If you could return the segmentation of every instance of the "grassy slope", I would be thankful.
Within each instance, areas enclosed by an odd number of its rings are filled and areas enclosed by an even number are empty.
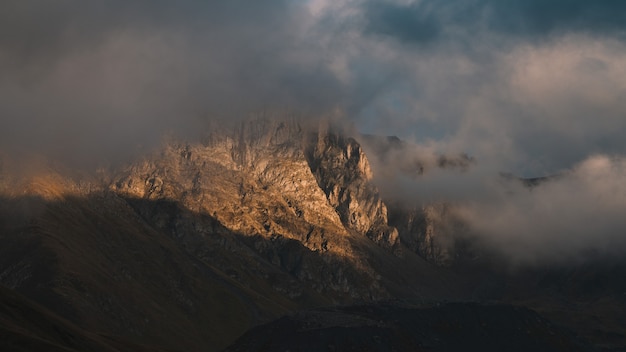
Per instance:
[[[4,270],[2,277],[4,283],[91,331],[99,331],[140,342],[184,350],[218,349],[231,341],[259,319],[267,318],[288,310],[289,301],[280,297],[266,297],[240,285],[211,265],[192,257],[178,246],[170,237],[145,224],[122,199],[113,196],[100,198],[66,198],[48,201],[35,197],[29,199],[3,200],[0,239],[0,256]]]

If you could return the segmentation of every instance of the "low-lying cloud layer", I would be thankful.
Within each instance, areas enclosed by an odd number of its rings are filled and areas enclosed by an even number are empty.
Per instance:
[[[626,207],[626,160],[622,158],[611,158],[604,156],[593,156],[579,164],[570,172],[553,180],[547,181],[529,190],[519,184],[510,184],[496,189],[499,193],[489,202],[469,202],[460,207],[461,214],[471,225],[471,230],[481,238],[491,247],[503,252],[508,259],[520,263],[533,263],[575,261],[583,261],[592,256],[618,255],[626,249],[626,219],[623,214]]]
[[[528,179],[519,178],[512,174],[498,173],[494,166],[477,163],[458,163],[467,159],[451,158],[446,166],[431,151],[414,146],[395,153],[388,153],[381,163],[381,159],[373,157],[372,163],[377,171],[375,178],[384,198],[393,200],[410,207],[444,203],[448,204],[446,218],[450,221],[460,222],[453,233],[437,233],[451,243],[450,239],[470,239],[513,265],[557,264],[586,261],[593,258],[622,256],[626,248],[626,183],[626,157],[620,156],[594,155],[571,168],[547,177]]]
[[[430,199],[446,198],[471,202],[488,198],[469,213],[519,224],[534,224],[507,232],[517,239],[534,239],[528,243],[552,243],[551,237],[574,233],[572,243],[600,244],[575,226],[561,227],[535,217],[559,218],[557,209],[570,218],[583,218],[583,214],[616,214],[625,207],[619,198],[601,204],[603,184],[623,177],[620,157],[626,154],[626,41],[626,5],[619,1],[553,0],[376,0],[168,1],[77,1],[7,0],[0,3],[0,147],[5,155],[45,154],[75,165],[91,164],[94,160],[124,158],[158,144],[166,132],[192,137],[217,118],[239,118],[264,109],[289,110],[312,116],[341,113],[362,132],[403,137],[429,153],[452,154],[466,153],[479,161],[475,171],[462,173],[442,171],[423,176],[422,183],[402,182],[409,191],[388,191]],[[501,171],[527,176],[540,176],[574,168],[574,175],[584,174],[596,155],[610,155],[607,178],[580,176],[513,197],[503,204],[491,184],[482,181]],[[612,235],[601,235],[608,242],[623,224],[607,220],[599,229]],[[494,236],[502,229],[476,220],[476,227]],[[393,170],[393,159],[381,167]],[[589,210],[576,204],[595,204]],[[508,209],[520,218],[501,213]]]

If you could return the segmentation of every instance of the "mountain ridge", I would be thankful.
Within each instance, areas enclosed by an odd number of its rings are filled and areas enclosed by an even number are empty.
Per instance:
[[[546,310],[548,291],[532,291],[541,286],[533,278],[506,274],[487,259],[476,260],[456,248],[454,218],[443,203],[410,208],[383,199],[373,181],[374,172],[364,146],[354,137],[329,123],[317,125],[294,118],[280,119],[258,118],[237,123],[232,127],[209,130],[201,142],[191,143],[173,139],[159,151],[119,168],[103,171],[90,178],[69,178],[60,173],[48,172],[15,184],[5,177],[0,202],[0,284],[90,331],[98,331],[130,343],[175,350],[222,350],[251,327],[303,309],[401,299],[411,302],[475,299],[492,299],[517,302]],[[530,281],[528,299],[513,294]],[[447,162],[444,167],[464,167],[465,163]],[[618,318],[605,329],[617,332]],[[438,162],[423,165],[442,167]]]

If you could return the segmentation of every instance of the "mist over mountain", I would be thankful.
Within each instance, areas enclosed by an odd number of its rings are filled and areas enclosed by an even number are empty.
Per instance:
[[[614,351],[626,347],[625,314],[626,188],[626,123],[625,6],[615,1],[427,0],[390,0],[152,1],[77,1],[6,0],[0,4],[0,286],[0,342],[9,350],[199,350],[237,349],[273,330],[271,340],[280,342],[283,324],[295,324],[303,340],[322,333],[327,348],[337,342],[337,332],[353,327],[353,338],[379,336],[372,344],[390,349],[425,343],[445,350],[432,336],[466,336],[469,316],[485,314],[482,323],[508,315],[513,323],[497,342],[528,338],[529,346],[582,346]],[[393,324],[394,316],[430,332],[417,339],[392,339],[412,332]],[[426,312],[440,304],[452,323],[441,322]],[[532,308],[549,321],[509,305]],[[490,326],[481,326],[486,336],[494,336]],[[519,336],[517,328],[537,332]],[[368,318],[362,315],[370,308],[377,313]],[[493,311],[483,302],[499,303]]]
[[[503,171],[530,176],[551,174],[573,166],[594,155],[623,155],[624,118],[624,47],[620,5],[612,1],[543,4],[538,3],[456,0],[445,5],[434,1],[276,0],[262,4],[240,1],[225,3],[188,1],[147,3],[65,1],[56,5],[32,0],[3,2],[0,35],[1,144],[3,152],[20,155],[47,154],[76,166],[121,160],[157,148],[166,132],[195,139],[210,121],[241,119],[265,109],[296,111],[306,116],[339,117],[356,125],[360,132],[381,135],[395,135],[446,155],[466,153]]]
[[[589,255],[599,255],[620,256],[624,250],[626,225],[621,214],[626,207],[626,191],[623,185],[626,174],[624,159],[618,156],[595,155],[557,175],[524,179],[500,172],[491,165],[482,166],[482,161],[465,155],[443,156],[414,144],[388,139],[391,147],[381,149],[380,143],[366,140],[365,145],[372,153],[372,163],[375,173],[374,181],[386,199],[399,202],[408,207],[422,207],[438,203],[446,203],[450,214],[466,224],[465,230],[456,230],[458,237],[471,236],[494,248],[510,261],[530,264],[537,262],[562,262],[582,260]]]
[[[486,213],[470,215],[491,217],[492,222],[467,216],[474,205],[470,199],[414,203],[388,196],[377,188],[376,171],[359,140],[372,140],[371,135],[350,137],[347,131],[331,123],[314,124],[290,115],[249,119],[230,129],[209,130],[199,143],[172,140],[158,151],[123,167],[102,170],[97,174],[68,176],[52,169],[23,179],[3,177],[1,283],[28,305],[44,306],[54,326],[59,318],[81,326],[80,337],[95,332],[114,344],[181,350],[221,349],[253,326],[305,308],[399,300],[410,306],[445,300],[489,300],[526,305],[544,312],[565,326],[600,344],[606,334],[615,336],[609,346],[619,346],[622,340],[619,310],[603,315],[603,324],[579,323],[609,306],[621,307],[623,283],[620,278],[626,267],[618,256],[612,259],[603,254],[620,253],[617,237],[590,237],[581,229],[577,243],[567,244],[564,238],[526,238],[519,228],[498,228],[498,212],[487,207],[502,205],[483,201]],[[411,174],[411,182],[418,183],[431,172],[470,173],[480,162],[466,156],[438,157],[423,160],[421,172]],[[6,331],[32,331],[25,336],[9,340],[24,349],[36,339],[56,344],[56,338],[34,327],[32,320],[18,322],[8,317]],[[570,182],[566,176],[529,187],[516,180],[500,180],[503,189],[534,193],[547,186]],[[560,257],[565,246],[591,248],[591,238],[611,244],[611,252],[598,244],[598,256]],[[611,161],[602,159],[585,166],[604,173],[611,169]],[[520,196],[508,191],[497,201],[517,207]],[[527,241],[536,247],[521,252],[515,242]],[[65,342],[60,345],[82,351],[83,342]],[[578,309],[569,310],[574,302],[587,302]],[[514,243],[498,242],[497,234]],[[382,138],[397,146],[398,139]]]

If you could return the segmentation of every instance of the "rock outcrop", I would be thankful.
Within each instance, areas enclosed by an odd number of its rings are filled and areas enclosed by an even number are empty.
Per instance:
[[[368,183],[371,171],[363,152],[353,139],[345,146],[343,140],[327,140],[326,149],[312,160],[306,156],[311,144],[308,132],[296,118],[275,120],[259,118],[243,122],[228,131],[211,132],[200,144],[171,143],[161,154],[131,166],[117,177],[110,188],[115,192],[133,198],[156,201],[165,200],[177,202],[190,211],[209,215],[228,230],[245,235],[255,251],[294,275],[297,280],[316,288],[320,292],[331,291],[354,298],[386,297],[386,292],[380,285],[375,271],[353,245],[351,238],[352,231],[376,240],[380,244],[389,247],[398,239],[395,230],[387,226],[386,209],[372,185]],[[207,231],[198,224],[188,224],[182,219],[150,219],[171,231],[174,237],[196,237]],[[295,297],[302,289],[294,285],[278,288]],[[296,246],[304,246],[305,251],[293,251]],[[355,270],[345,270],[346,262]],[[324,192],[334,188],[338,193]],[[334,182],[340,182],[339,186],[330,185]],[[325,179],[327,174],[335,177]],[[329,188],[320,187],[321,182]],[[321,257],[308,254],[319,253]]]
[[[387,208],[372,181],[373,173],[366,155],[358,142],[353,138],[344,136],[331,131],[323,125],[316,134],[312,132],[306,154],[312,171],[316,178],[319,185],[326,195],[330,204],[336,209],[345,227],[367,237],[384,247],[391,248],[398,244],[398,233],[395,228],[388,226]]]
[[[467,230],[464,223],[455,213],[454,205],[444,202],[416,207],[411,207],[401,204],[394,204],[390,208],[390,224],[396,227],[403,244],[426,260],[437,265],[446,266],[453,264],[457,256],[465,254],[462,247],[462,239]]]

